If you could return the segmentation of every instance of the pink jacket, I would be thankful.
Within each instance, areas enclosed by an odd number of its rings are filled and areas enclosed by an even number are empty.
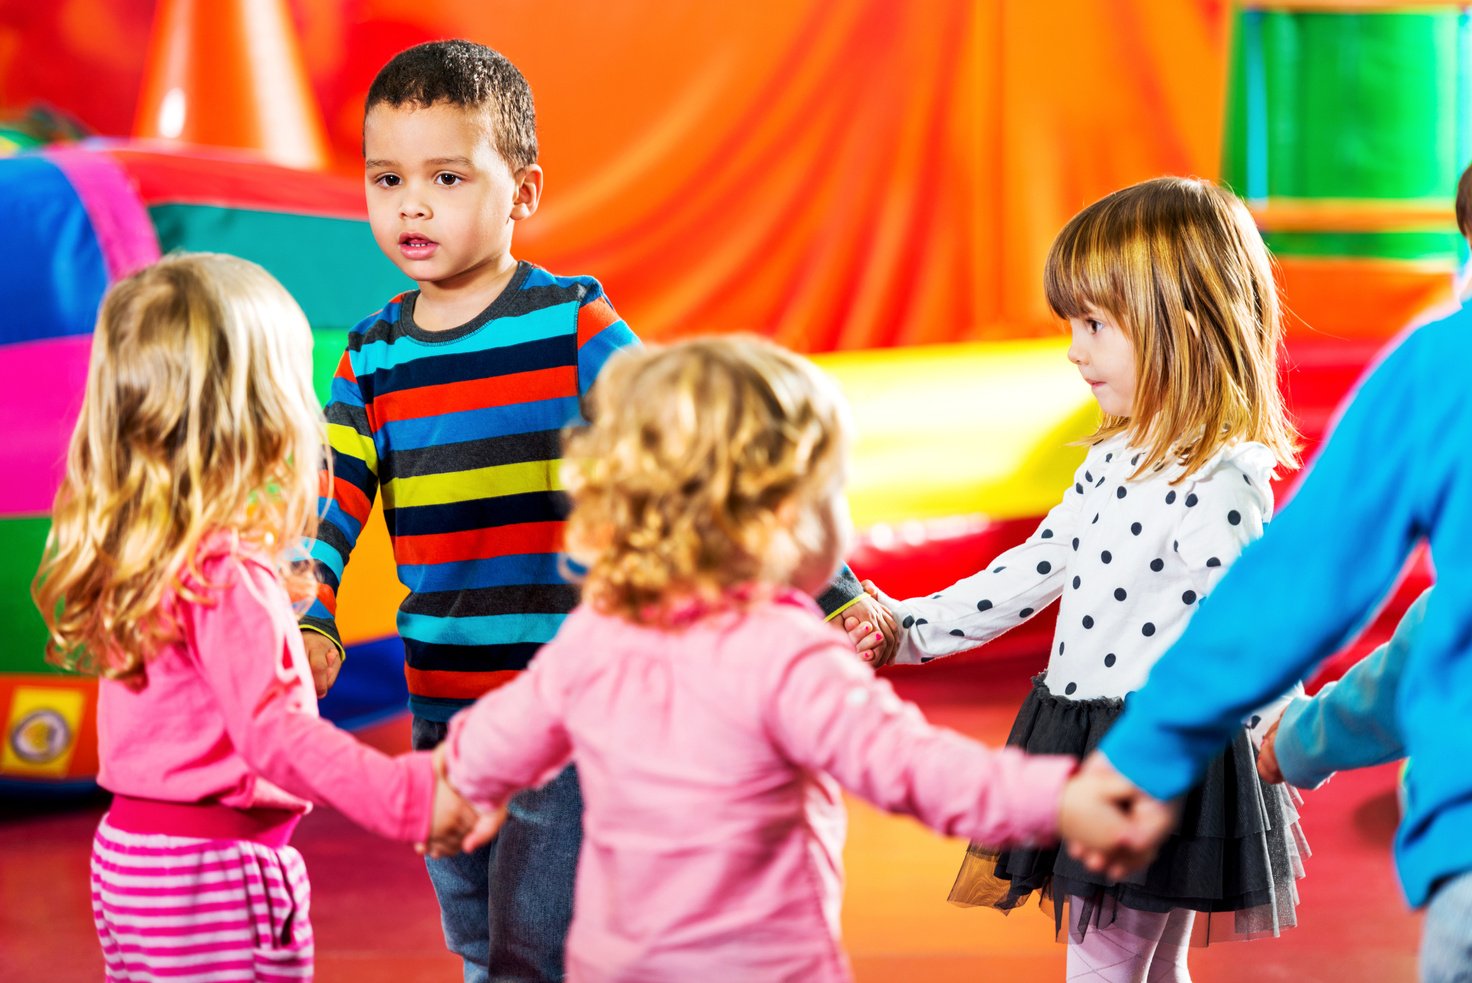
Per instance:
[[[475,802],[493,806],[575,758],[585,799],[584,833],[567,954],[569,980],[654,982],[679,980],[846,981],[851,977],[839,940],[842,844],[846,829],[840,784],[885,810],[910,814],[943,833],[1007,845],[1055,839],[1059,796],[1074,763],[1067,758],[1030,758],[1013,749],[995,750],[927,722],[857,659],[843,634],[823,622],[810,600],[789,595],[747,611],[712,614],[677,632],[645,627],[580,606],[517,681],[487,695],[452,720],[448,741],[450,781]]]
[[[224,537],[215,537],[201,548],[200,572],[210,585],[203,590],[213,603],[193,603],[176,596],[170,600],[182,621],[185,637],[148,661],[146,685],[139,691],[107,678],[100,682],[98,721],[101,786],[118,795],[176,803],[213,803],[239,810],[307,811],[310,801],[330,804],[375,833],[398,840],[422,841],[429,830],[434,779],[428,753],[390,758],[320,718],[302,641],[289,600],[270,567],[256,557],[231,555]]]

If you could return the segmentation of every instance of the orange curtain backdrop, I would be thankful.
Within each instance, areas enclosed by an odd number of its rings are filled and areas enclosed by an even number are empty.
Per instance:
[[[770,0],[745,4],[586,0],[293,0],[292,9],[338,168],[357,174],[362,101],[376,68],[402,47],[435,37],[465,36],[501,49],[523,69],[536,92],[547,187],[543,209],[517,233],[517,252],[556,271],[594,273],[636,330],[652,339],[710,330],[760,331],[802,350],[819,351],[1042,334],[1058,330],[1041,301],[1041,267],[1051,237],[1077,208],[1117,187],[1162,173],[1219,174],[1230,5],[1206,0],[924,0]],[[25,75],[37,54],[72,62],[72,75],[47,69],[50,86],[72,77],[79,115],[106,133],[109,120],[131,121],[139,68],[96,58],[99,0],[0,0],[0,92],[11,107],[41,96]],[[110,9],[111,29],[136,36],[153,5],[134,1]],[[128,102],[114,116],[103,98]]]

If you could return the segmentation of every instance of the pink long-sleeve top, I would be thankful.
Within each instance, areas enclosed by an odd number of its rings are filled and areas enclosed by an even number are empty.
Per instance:
[[[365,745],[321,718],[299,629],[287,595],[271,569],[261,558],[237,551],[226,536],[214,536],[200,546],[198,569],[204,583],[189,582],[208,599],[201,603],[173,594],[166,601],[179,618],[184,636],[146,662],[146,684],[138,689],[104,678],[98,687],[99,783],[124,801],[224,807],[257,817],[300,815],[314,802],[329,804],[374,833],[404,841],[424,841],[430,826],[434,777],[428,753],[390,757]],[[165,815],[173,835],[218,835],[218,823],[187,829],[193,815],[203,821],[221,810],[132,810],[130,818]]]
[[[761,980],[818,983],[851,979],[840,943],[841,851],[846,825],[840,785],[886,810],[910,814],[941,832],[1006,846],[1055,838],[1058,802],[1073,759],[1030,757],[1011,749],[995,750],[929,723],[856,659],[844,635],[822,620],[812,602],[791,594],[747,608],[708,615],[680,630],[660,630],[578,607],[518,681],[487,695],[452,720],[448,741],[449,778],[463,794],[486,806],[502,803],[513,791],[543,779],[570,758],[578,765],[585,805],[584,832],[567,953],[569,981]]]

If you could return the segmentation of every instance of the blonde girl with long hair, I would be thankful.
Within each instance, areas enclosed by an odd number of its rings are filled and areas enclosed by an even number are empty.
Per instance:
[[[1083,754],[1093,748],[1236,556],[1272,519],[1274,471],[1298,466],[1298,439],[1277,385],[1281,316],[1272,261],[1246,208],[1233,194],[1207,181],[1162,177],[1115,192],[1076,214],[1053,242],[1044,271],[1049,306],[1071,329],[1068,357],[1097,401],[1102,418],[1071,484],[1030,537],[967,578],[931,596],[899,602],[881,596],[903,628],[898,662],[927,662],[981,645],[1059,601],[1057,625],[1047,664],[1022,707],[1007,743],[1035,752]],[[1188,943],[1275,934],[1293,923],[1303,845],[1292,800],[1281,787],[1262,785],[1255,769],[1255,741],[1281,708],[1283,700],[1252,715],[1185,804],[1181,827],[1146,871],[1117,882],[1059,850],[1006,850],[984,840],[971,844],[951,893],[952,902],[1010,910],[1038,893],[1068,944],[1069,980],[1187,980]]]
[[[521,676],[455,717],[442,750],[451,782],[469,799],[488,810],[575,760],[583,783],[585,821],[567,955],[567,980],[632,981],[677,979],[845,981],[851,978],[838,938],[844,815],[839,786],[947,832],[1018,845],[1085,831],[1085,821],[1059,802],[1074,760],[996,751],[930,725],[857,659],[843,631],[825,623],[811,597],[839,568],[850,531],[843,491],[847,440],[844,408],[832,384],[805,361],[767,342],[725,337],[620,353],[611,360],[592,392],[591,425],[569,435],[563,475],[574,505],[567,527],[567,552],[586,569],[582,603]],[[1124,821],[1096,816],[1087,831],[1119,836]]]
[[[108,979],[201,978],[259,979],[311,978],[313,946],[306,871],[289,835],[312,801],[329,803],[374,832],[441,854],[456,849],[477,816],[434,775],[428,754],[385,757],[320,718],[293,608],[315,588],[300,545],[314,528],[325,427],[310,382],[312,334],[299,307],[271,276],[255,264],[222,254],[172,255],[115,284],[104,298],[94,336],[83,408],[73,434],[34,596],[49,629],[48,657],[61,666],[99,675],[99,782],[114,798],[93,839],[92,878],[94,913]]]

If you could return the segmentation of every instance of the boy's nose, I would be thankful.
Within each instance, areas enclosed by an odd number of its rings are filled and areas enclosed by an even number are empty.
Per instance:
[[[414,195],[405,195],[401,202],[400,209],[401,216],[408,218],[419,218],[428,215],[428,209],[423,200]]]

